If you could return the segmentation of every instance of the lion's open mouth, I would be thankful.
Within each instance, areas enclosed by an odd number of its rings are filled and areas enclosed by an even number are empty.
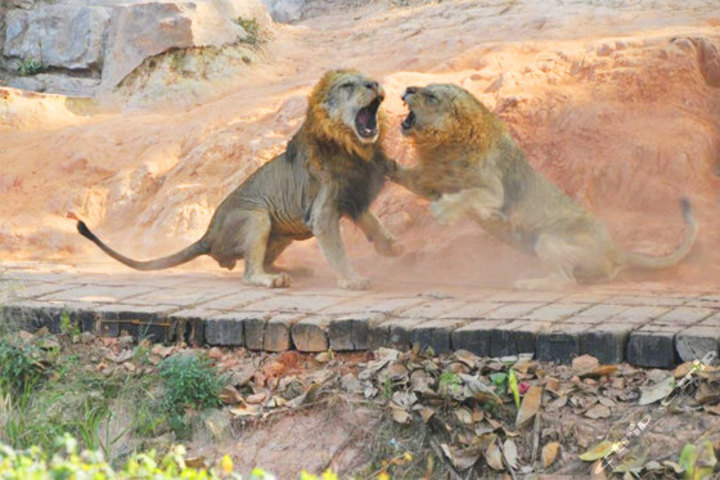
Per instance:
[[[360,109],[355,120],[356,129],[360,137],[365,138],[374,138],[378,133],[377,113],[381,100],[378,96],[368,105]]]
[[[415,125],[416,121],[416,117],[413,111],[411,110],[405,119],[402,123],[402,129],[404,130],[408,130],[412,128]]]

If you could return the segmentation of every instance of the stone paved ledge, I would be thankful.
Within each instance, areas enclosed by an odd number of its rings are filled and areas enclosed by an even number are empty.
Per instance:
[[[415,344],[442,352],[463,348],[483,356],[503,356],[531,352],[540,360],[568,363],[576,355],[591,354],[605,363],[628,362],[636,366],[670,368],[680,362],[701,358],[709,351],[720,352],[720,294],[710,291],[681,292],[614,285],[591,287],[565,292],[524,292],[511,290],[463,287],[431,288],[414,285],[377,286],[370,292],[352,292],[329,288],[297,288],[274,291],[244,286],[237,277],[178,272],[164,273],[82,274],[58,271],[45,271],[14,264],[0,264],[0,302],[3,322],[17,322],[22,328],[59,330],[64,315],[83,330],[111,336],[126,334],[166,342],[182,341],[201,345],[240,346],[253,350],[278,351],[293,349],[307,352],[367,350],[385,346],[408,348]]]

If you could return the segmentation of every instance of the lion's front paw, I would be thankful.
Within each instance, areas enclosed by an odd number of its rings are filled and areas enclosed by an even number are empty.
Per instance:
[[[274,274],[262,273],[264,274],[256,274],[244,278],[244,282],[249,285],[258,286],[262,286],[270,288],[286,288],[290,286],[291,280],[286,273]]]
[[[357,276],[347,278],[342,278],[338,280],[338,287],[349,290],[368,290],[370,287],[370,283],[369,279]]]

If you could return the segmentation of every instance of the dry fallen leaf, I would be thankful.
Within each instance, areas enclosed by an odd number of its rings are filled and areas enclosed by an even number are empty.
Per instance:
[[[331,357],[331,355],[327,352],[319,352],[315,357],[315,361],[318,363],[326,363],[330,361]]]
[[[605,457],[613,451],[614,443],[607,440],[605,440],[595,445],[585,452],[579,455],[579,458],[584,461],[594,461]]]
[[[455,409],[454,413],[458,420],[465,425],[469,425],[473,423],[472,413],[465,407],[460,407]]]
[[[433,409],[425,407],[424,407],[419,410],[419,412],[421,417],[424,423],[427,423],[430,419],[435,413]]]
[[[231,414],[237,417],[250,416],[255,416],[259,414],[259,410],[257,406],[253,405],[246,405],[248,404],[230,409]]]
[[[497,471],[503,471],[505,468],[503,463],[502,454],[496,442],[492,442],[488,447],[485,453],[485,457],[488,464],[491,468]]]
[[[704,382],[699,385],[696,393],[695,398],[698,403],[702,405],[710,403],[714,403],[720,400],[720,386],[715,384],[709,384]]]
[[[561,396],[551,402],[547,406],[547,411],[552,411],[557,410],[563,407],[567,404],[568,400],[568,396]]]
[[[403,424],[407,424],[410,420],[410,414],[404,410],[397,408],[391,408],[391,414],[393,419],[396,423]]]
[[[610,409],[606,406],[598,403],[589,409],[585,412],[585,416],[592,419],[607,418],[610,416]]]
[[[222,402],[226,404],[237,404],[242,402],[243,398],[241,394],[232,386],[224,386],[220,393],[219,397]]]
[[[247,396],[245,401],[249,404],[258,404],[262,403],[265,399],[267,395],[263,392],[258,392],[260,393],[252,394]]]
[[[523,426],[533,418],[537,413],[540,407],[542,398],[543,388],[535,385],[529,388],[522,400],[521,406],[516,417],[516,427],[519,428]]]
[[[603,464],[603,460],[601,459],[595,462],[592,467],[591,470],[590,480],[607,480],[607,475],[605,474],[605,470]]]
[[[639,401],[639,405],[648,405],[664,399],[674,390],[675,386],[674,378],[670,375],[654,384],[640,388],[641,392],[641,396]]]
[[[461,350],[456,350],[453,354],[457,360],[463,363],[467,366],[471,368],[475,367],[476,362],[478,357],[470,351],[459,349]]]
[[[459,470],[466,470],[474,466],[481,456],[482,454],[482,449],[475,447],[471,447],[462,449],[453,447],[446,444],[441,444],[440,446],[443,452],[451,462],[454,467]]]
[[[515,470],[518,468],[518,463],[517,465],[518,457],[517,448],[515,443],[512,439],[507,439],[503,444],[503,455],[505,459],[506,463],[510,469]]]
[[[185,462],[188,467],[198,469],[207,469],[206,459],[202,456],[197,457],[186,457]]]
[[[709,406],[711,405],[704,405],[703,409],[707,412],[715,415],[719,415],[720,417],[720,404]]]
[[[544,468],[547,468],[553,464],[557,458],[559,452],[560,444],[557,442],[550,442],[543,447],[541,454],[542,464]]]

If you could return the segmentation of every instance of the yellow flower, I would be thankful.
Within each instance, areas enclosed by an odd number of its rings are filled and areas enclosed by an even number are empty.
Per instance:
[[[230,474],[233,470],[234,467],[233,462],[230,456],[226,454],[222,457],[221,462],[221,467],[225,474]]]
[[[304,469],[301,472],[301,477],[300,475],[301,480],[317,480],[317,476],[314,475],[309,473]]]
[[[376,480],[390,480],[390,476],[389,475],[386,471],[383,471],[377,475]]]
[[[413,460],[413,456],[410,452],[406,451],[404,454],[404,459],[407,461],[411,461]]]
[[[323,471],[322,476],[321,475],[322,480],[338,480],[338,476],[329,469],[324,472]]]

